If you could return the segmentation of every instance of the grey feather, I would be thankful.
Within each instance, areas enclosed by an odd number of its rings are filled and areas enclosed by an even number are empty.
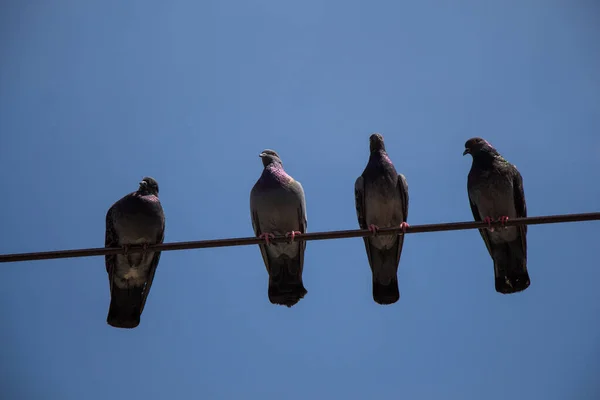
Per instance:
[[[252,223],[254,231],[257,236],[267,233],[277,236],[292,232],[306,233],[307,219],[304,191],[301,184],[286,173],[280,158],[274,150],[266,150],[261,153],[264,168],[262,173],[250,193],[250,206]],[[303,298],[307,292],[304,286],[302,277],[303,273],[304,256],[306,241],[293,241],[289,243],[280,243],[260,244],[259,248],[266,268],[269,275],[268,296],[271,303],[291,307]]]
[[[465,144],[465,150],[463,154],[472,154],[473,162],[468,177],[467,186],[470,205],[475,221],[483,221],[487,217],[495,221],[501,217],[516,218],[527,217],[527,211],[522,176],[515,166],[503,158],[493,146],[482,138],[471,138]],[[494,264],[495,286],[497,292],[507,294],[523,291],[530,286],[530,279],[527,268],[527,225],[491,229],[486,228],[479,230]]]
[[[143,253],[137,253],[110,255],[105,256],[105,262],[109,280],[111,299],[107,320],[108,325],[120,328],[134,328],[138,326],[155,274],[160,258],[161,252],[147,251]],[[125,246],[164,243],[165,216],[160,202],[158,198],[158,185],[153,178],[145,177],[141,182],[138,190],[125,196],[113,204],[108,211],[106,217],[106,224],[105,247],[120,247]]]
[[[407,222],[409,198],[407,181],[402,174],[398,174],[385,149],[383,137],[377,133],[370,136],[370,157],[367,165],[361,176],[355,181],[355,203],[359,225],[361,229],[367,229],[371,224],[380,228],[399,227],[403,222]],[[392,304],[399,300],[400,295],[398,285],[397,273],[404,242],[404,235],[376,235],[363,238],[370,267],[372,272],[373,294],[374,301],[380,304]]]

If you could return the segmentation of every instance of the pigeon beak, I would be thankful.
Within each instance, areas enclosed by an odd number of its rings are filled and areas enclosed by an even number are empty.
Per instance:
[[[469,150],[468,148],[464,150],[463,155],[463,156],[467,154],[470,154],[470,148]]]
[[[267,155],[264,153],[260,153],[259,156],[261,158],[265,157]]]
[[[147,182],[145,181],[140,181],[139,183],[140,187],[145,187],[147,186]]]

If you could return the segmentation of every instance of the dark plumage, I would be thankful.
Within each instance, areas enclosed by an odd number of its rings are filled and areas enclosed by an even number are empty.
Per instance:
[[[383,138],[380,134],[371,134],[370,139],[370,155],[368,163],[362,174],[355,182],[355,201],[358,221],[361,229],[369,229],[375,234],[379,228],[398,227],[407,228],[408,207],[409,199],[407,182],[403,174],[398,174],[392,162],[387,155]],[[363,238],[370,267],[372,271],[373,295],[374,301],[383,305],[396,303],[400,296],[397,277],[397,272],[403,247],[404,235],[376,235]]]
[[[262,174],[252,189],[250,196],[250,204],[252,223],[255,234],[260,237],[264,238],[266,243],[258,245],[269,276],[268,295],[271,303],[291,307],[304,297],[307,292],[303,284],[302,276],[306,241],[293,241],[295,235],[305,233],[307,225],[306,208],[303,188],[300,182],[296,181],[284,171],[281,159],[274,150],[265,150],[260,154],[264,167]],[[270,243],[270,238],[285,234],[290,237],[289,243]]]
[[[502,157],[492,145],[482,138],[471,138],[465,144],[465,150],[463,155],[471,154],[473,159],[472,166],[468,176],[467,188],[471,209],[475,220],[490,222],[494,220],[506,221],[510,218],[516,218],[527,217],[527,212],[522,177],[517,168]],[[495,286],[497,292],[507,294],[523,291],[531,284],[527,268],[527,225],[497,228],[488,228],[479,230],[489,253],[494,262]]]
[[[153,178],[145,177],[140,183],[138,190],[125,196],[113,204],[108,211],[106,217],[106,226],[105,247],[123,247],[127,248],[131,245],[150,245],[164,242],[165,216],[158,197],[158,184]],[[138,326],[153,280],[160,258],[161,252],[146,251],[142,253],[121,254],[105,256],[106,269],[109,277],[111,300],[107,320],[108,325],[120,328],[134,328]]]

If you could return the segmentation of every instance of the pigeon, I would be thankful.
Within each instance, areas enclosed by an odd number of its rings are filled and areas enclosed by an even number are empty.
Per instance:
[[[126,254],[105,255],[105,263],[109,279],[111,299],[107,319],[108,324],[117,328],[134,328],[138,326],[143,309],[152,284],[161,253],[147,250],[148,246],[164,242],[165,216],[158,195],[159,190],[157,181],[150,177],[144,177],[140,183],[138,190],[125,196],[113,204],[108,211],[106,217],[106,224],[105,247],[123,247]],[[128,250],[131,245],[142,245],[145,252],[128,254]]]
[[[363,238],[369,263],[372,273],[372,284],[373,298],[376,303],[383,305],[393,304],[399,300],[400,295],[398,285],[397,272],[403,247],[404,235],[377,235],[377,231],[381,228],[400,227],[405,233],[408,226],[407,220],[409,199],[407,182],[405,177],[397,172],[386,151],[383,136],[377,133],[370,135],[370,155],[369,160],[361,176],[356,179],[355,186],[355,200],[358,222],[361,229],[368,229],[374,234]]]
[[[476,221],[483,221],[489,224],[495,220],[502,222],[502,226],[511,218],[522,218],[527,217],[527,213],[522,176],[515,166],[502,157],[494,147],[484,139],[476,137],[468,140],[465,144],[463,155],[471,154],[473,161],[468,177],[467,184],[468,194],[471,210]],[[527,269],[527,225],[507,227],[503,226],[497,229],[490,227],[479,230],[485,244],[494,264],[495,284],[496,291],[503,294],[508,294],[520,292],[528,288],[531,283]]]
[[[266,148],[260,155],[264,168],[262,173],[252,189],[250,195],[250,205],[252,224],[255,234],[266,242],[258,245],[269,276],[268,291],[269,300],[273,304],[291,307],[299,302],[307,293],[302,278],[306,241],[294,241],[295,236],[306,233],[307,221],[305,198],[303,186],[284,171],[282,160],[275,151]],[[271,238],[285,234],[288,240],[282,243],[272,243]]]

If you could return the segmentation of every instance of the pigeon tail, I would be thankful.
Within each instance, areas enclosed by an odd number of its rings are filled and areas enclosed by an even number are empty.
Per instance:
[[[299,263],[299,259],[278,259],[270,263],[271,271],[269,279],[268,295],[271,303],[291,307],[299,302],[307,293],[303,284],[301,270],[297,266]]]
[[[402,245],[401,237],[393,248],[385,249],[378,249],[369,244],[369,260],[372,272],[373,294],[373,298],[376,303],[383,305],[387,305],[392,304],[398,301],[400,296],[398,285],[398,278],[397,276],[399,264],[398,253],[398,246]]]
[[[111,295],[111,299],[107,319],[107,323],[113,327],[130,329],[138,326],[140,322],[143,287],[136,287],[124,289],[113,287]]]
[[[530,280],[527,268],[527,261],[523,254],[520,240],[506,244],[502,252],[496,253],[494,259],[495,287],[496,291],[503,294],[511,294],[523,291],[530,286]]]
[[[374,278],[373,281],[373,298],[376,303],[383,305],[389,305],[394,303],[398,301],[400,297],[398,282],[397,276],[394,276],[388,284],[383,284]]]

